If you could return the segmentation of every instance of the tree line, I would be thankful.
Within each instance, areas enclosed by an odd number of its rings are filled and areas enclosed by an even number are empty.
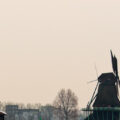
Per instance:
[[[39,112],[40,110],[42,120],[50,120],[55,117],[59,118],[59,120],[77,120],[79,115],[83,116],[80,112],[78,106],[78,99],[74,92],[73,93],[71,89],[64,90],[66,89],[61,89],[58,93],[54,101],[53,100],[53,104],[48,104],[44,106],[43,107],[40,103],[32,104],[30,103],[26,104],[20,103],[4,102],[0,102],[0,110],[5,111],[5,106],[8,105],[18,105],[18,108],[21,109],[39,109]]]

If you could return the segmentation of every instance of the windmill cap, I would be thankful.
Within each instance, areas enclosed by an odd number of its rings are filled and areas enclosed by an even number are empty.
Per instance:
[[[108,81],[114,82],[118,81],[117,80],[115,75],[111,72],[109,73],[102,73],[98,78],[99,83],[100,82],[104,82],[110,80]]]

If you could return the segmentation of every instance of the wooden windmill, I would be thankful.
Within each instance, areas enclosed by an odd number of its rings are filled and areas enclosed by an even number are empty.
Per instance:
[[[111,52],[111,56],[113,72],[106,73],[102,73],[97,79],[98,81],[93,94],[91,99],[87,106],[87,108],[83,109],[84,112],[85,110],[88,115],[84,120],[120,120],[120,109],[119,92],[119,88],[120,82],[118,72],[118,67],[117,60],[116,56],[112,54],[112,51],[109,52]],[[94,108],[91,108],[91,104],[92,106]]]
[[[119,91],[118,89],[120,84],[119,84],[120,82],[118,73],[118,69],[117,58],[116,59],[115,55],[112,54],[112,50],[111,52],[111,56],[112,64],[113,72],[106,73],[102,73],[98,78],[98,82],[92,97],[90,101],[87,106],[90,107],[90,106],[93,102],[93,107],[120,107],[119,95]],[[98,90],[96,94],[96,92],[97,88]]]

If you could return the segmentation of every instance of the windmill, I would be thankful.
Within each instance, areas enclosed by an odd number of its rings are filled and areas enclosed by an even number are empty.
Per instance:
[[[98,81],[94,91],[91,99],[89,103],[88,101],[87,107],[89,108],[93,102],[93,107],[106,107],[110,106],[112,107],[116,107],[120,106],[120,102],[118,98],[119,98],[119,92],[118,88],[120,84],[119,84],[120,82],[118,72],[118,68],[117,59],[115,55],[113,55],[112,51],[110,51],[111,53],[111,57],[113,72],[106,73],[102,73],[97,79]],[[98,88],[98,92],[97,90]]]
[[[87,108],[83,109],[83,111],[85,111],[87,115],[85,119],[83,120],[120,120],[120,106],[119,95],[119,91],[118,89],[120,85],[120,82],[118,72],[118,66],[117,59],[115,55],[113,55],[112,51],[110,51],[111,55],[112,66],[113,72],[103,73],[97,78],[97,84],[94,91],[91,99],[89,103],[88,101]],[[92,105],[93,108],[91,108],[91,103]],[[91,82],[93,82],[92,80]]]

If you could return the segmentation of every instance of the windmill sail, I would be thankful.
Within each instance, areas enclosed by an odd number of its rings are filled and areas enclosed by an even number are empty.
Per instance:
[[[116,86],[117,94],[119,97],[119,85],[120,85],[118,73],[118,68],[117,59],[115,55],[113,57],[113,54],[111,50],[111,55],[112,65],[113,71],[116,76],[117,81]]]
[[[113,71],[115,74],[117,78],[118,76],[118,70],[117,59],[114,54],[114,57],[112,52],[111,50],[111,55],[112,65]]]

